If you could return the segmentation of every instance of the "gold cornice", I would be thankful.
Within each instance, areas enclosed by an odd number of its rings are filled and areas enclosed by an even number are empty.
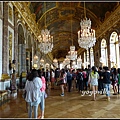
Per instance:
[[[29,27],[31,30],[33,34],[34,32],[34,34],[36,38],[37,40],[37,38],[40,33],[38,27],[38,25],[37,25],[33,14],[31,14],[30,9],[28,7],[29,2],[12,2],[14,6],[15,6],[19,13],[22,17]]]
[[[99,27],[96,31],[96,37],[97,39],[101,36],[106,32],[110,30],[108,29],[110,29],[116,24],[120,21],[120,4],[117,9],[116,7],[116,10],[113,12],[112,12],[110,16],[106,19],[105,20],[103,23],[102,25],[101,23],[100,29]]]

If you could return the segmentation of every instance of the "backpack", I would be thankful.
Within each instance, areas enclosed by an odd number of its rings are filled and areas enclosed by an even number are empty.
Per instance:
[[[78,73],[77,80],[79,80],[83,81],[83,74],[82,73]]]
[[[72,80],[72,76],[68,71],[67,76],[67,80]]]
[[[85,71],[81,72],[83,73],[83,77],[84,79],[87,78],[87,72]]]

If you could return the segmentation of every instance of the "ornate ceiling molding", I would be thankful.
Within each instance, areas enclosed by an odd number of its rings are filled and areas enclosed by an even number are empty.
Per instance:
[[[38,25],[36,24],[34,15],[32,14],[31,13],[26,2],[12,2],[13,4],[16,8],[22,17],[29,27],[34,34],[37,39],[37,35],[38,36],[40,32],[39,33]]]
[[[97,39],[108,31],[114,26],[116,25],[114,24],[117,24],[120,20],[120,4],[117,9],[113,12],[111,14],[104,22],[100,27],[100,29],[99,27],[96,31],[96,35]]]
[[[35,20],[36,19],[34,14],[31,14],[30,10],[28,6],[29,6],[30,2],[12,2],[13,4],[20,14],[29,27],[33,34],[34,34],[37,40],[37,36],[40,34],[40,30],[38,29],[38,25]],[[120,4],[116,9],[116,10],[112,12],[110,16],[107,18],[106,19],[103,24],[102,24],[97,28],[96,33],[96,38],[98,39],[108,31],[114,26],[120,22]],[[48,55],[51,60],[53,60],[53,57],[51,53],[46,54]],[[78,55],[79,54],[85,50],[80,48],[78,51]]]

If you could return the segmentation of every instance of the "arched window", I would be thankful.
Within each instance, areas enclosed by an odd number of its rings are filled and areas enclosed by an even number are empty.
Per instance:
[[[90,65],[93,66],[94,66],[94,57],[93,48],[90,48],[90,63],[91,61]]]
[[[86,53],[84,51],[84,60],[83,65],[85,69],[86,67]]]
[[[87,68],[88,64],[90,64],[89,52],[89,50],[87,50],[87,57],[86,66]]]
[[[102,39],[101,44],[101,61],[100,61],[102,64],[102,66],[108,66],[108,58],[107,55],[108,57],[107,52],[107,47],[106,40],[104,39]]]
[[[111,67],[116,66],[114,67],[118,67],[119,63],[119,49],[118,38],[118,34],[116,32],[112,32],[111,36],[110,37],[110,55]]]

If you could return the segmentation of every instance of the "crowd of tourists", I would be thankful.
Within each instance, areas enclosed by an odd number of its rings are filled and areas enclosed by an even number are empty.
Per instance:
[[[60,86],[61,90],[60,96],[64,97],[63,96],[65,95],[65,89],[69,92],[76,90],[83,96],[84,96],[85,92],[89,91],[89,95],[93,96],[92,97],[92,100],[96,101],[96,94],[106,94],[107,100],[110,101],[110,96],[111,92],[110,91],[112,85],[113,93],[114,91],[113,95],[117,95],[119,92],[120,76],[120,68],[116,69],[117,68],[112,68],[110,69],[106,66],[102,67],[98,67],[98,68],[94,66],[90,67],[90,65],[88,65],[88,68],[82,69],[84,68],[74,69],[64,69],[56,68],[55,70],[51,69],[50,68],[50,72],[47,68],[46,72],[44,69],[40,70],[32,69],[32,71],[31,72],[27,74],[27,81],[25,85],[26,96],[25,99],[29,107],[28,108],[28,117],[31,118],[32,118],[32,107],[34,107],[34,118],[38,118],[38,107],[40,104],[41,114],[41,119],[44,118],[45,98],[45,93],[46,89],[49,89],[49,85],[51,86],[50,89],[53,89],[54,91],[55,86]]]

